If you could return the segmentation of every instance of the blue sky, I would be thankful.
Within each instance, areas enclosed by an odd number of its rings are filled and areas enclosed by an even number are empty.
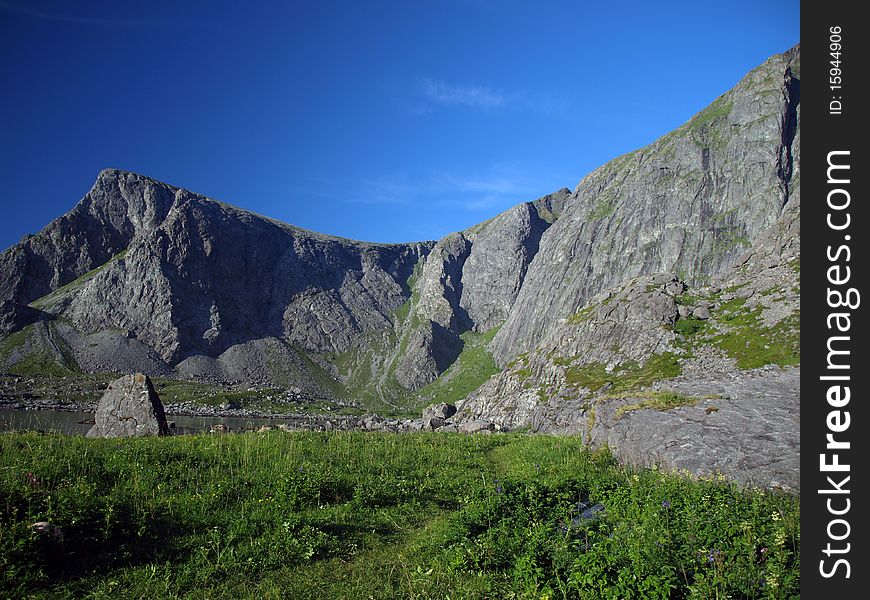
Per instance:
[[[0,233],[0,248],[8,247],[71,208],[87,192],[100,168],[113,167],[138,172],[304,228],[379,243],[433,239],[478,223],[511,206],[578,183],[586,173],[615,156],[647,144],[681,124],[772,54],[784,51],[799,41],[799,1],[668,2],[529,2],[482,0],[334,2],[328,0],[249,3],[207,1],[91,2],[0,0]]]

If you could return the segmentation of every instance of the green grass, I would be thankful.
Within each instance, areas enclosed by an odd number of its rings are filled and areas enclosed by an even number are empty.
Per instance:
[[[35,325],[30,324],[20,330],[7,335],[0,340],[0,363],[4,363],[17,351],[24,347],[30,334],[34,331]]]
[[[591,363],[580,366],[572,366],[567,369],[565,375],[566,384],[583,387],[593,392],[597,391],[606,385],[610,383],[609,393],[613,394],[633,391],[647,386],[655,382],[674,378],[682,373],[679,363],[679,358],[675,353],[668,352],[654,355],[642,365],[631,361],[624,363],[608,373],[604,364],[600,363]]]
[[[14,364],[8,366],[6,370],[12,374],[26,376],[47,376],[58,377],[70,375],[74,375],[80,371],[79,367],[71,350],[61,337],[57,335],[52,322],[48,322],[43,325],[50,335],[58,354],[51,352],[41,344],[35,348],[31,347],[26,354],[18,356]],[[0,342],[0,366],[8,362],[16,352],[22,352],[28,341],[37,338],[37,328],[41,324],[32,324],[3,338]]]
[[[686,317],[682,317],[677,320],[673,328],[676,333],[684,336],[693,335],[699,332],[704,331],[708,328],[707,321],[691,316]]]
[[[420,405],[425,405],[435,402],[443,402],[454,404],[476,390],[493,375],[500,371],[487,347],[498,331],[499,326],[482,333],[468,331],[460,335],[464,343],[462,351],[452,365],[440,376],[436,380],[419,390],[419,397],[425,399]]]
[[[650,390],[630,396],[640,400],[639,402],[618,407],[615,413],[615,417],[618,421],[626,412],[643,409],[651,409],[663,411],[683,406],[695,406],[699,400],[697,397],[680,394],[676,392],[663,390]],[[626,396],[620,396],[620,398],[626,398]]]
[[[392,329],[385,332],[377,332],[367,335],[361,345],[346,352],[325,354],[322,356],[334,366],[348,397],[358,402],[369,411],[375,411],[382,415],[405,416],[414,413],[418,415],[419,402],[415,400],[417,396],[399,384],[395,377],[396,360],[389,364],[384,364],[385,359],[393,355],[397,344],[400,348],[397,356],[401,356],[402,347],[407,344],[407,338],[397,339]],[[384,368],[387,373],[381,373]]]
[[[613,215],[617,205],[617,199],[612,191],[608,190],[596,199],[596,203],[590,212],[589,216],[589,220],[597,220]]]
[[[0,433],[0,596],[20,598],[338,598],[787,598],[799,592],[799,498],[780,493],[744,490],[716,478],[701,480],[650,470],[621,469],[607,452],[589,453],[577,437],[503,435],[314,433],[268,434],[207,435],[125,440],[99,440],[51,435]],[[602,502],[607,510],[596,520],[577,520],[577,501]],[[63,539],[34,534],[31,524],[43,520],[60,529]]]
[[[718,349],[735,360],[739,369],[752,369],[771,364],[785,366],[800,364],[800,311],[796,310],[773,326],[765,326],[762,316],[763,309],[761,305],[749,306],[745,297],[735,297],[726,301],[721,301],[722,292],[702,298],[685,294],[675,296],[676,303],[692,307],[703,300],[717,306],[710,310],[711,320],[701,320],[691,316],[678,318],[673,328],[677,336],[674,344],[682,349],[684,358],[693,356],[699,348],[706,346]],[[775,300],[781,300],[786,288],[772,288],[760,292],[760,297],[771,297]],[[728,287],[723,293],[735,294],[748,284]],[[799,293],[799,286],[791,290]],[[790,266],[798,264],[796,259]]]
[[[591,317],[595,310],[599,306],[596,304],[589,304],[577,312],[568,317],[568,323],[573,325],[577,325],[581,324],[585,322]]]
[[[222,404],[236,402],[246,408],[254,408],[256,400],[266,395],[279,393],[283,390],[276,389],[236,390],[210,384],[163,378],[153,378],[153,382],[156,390],[164,403],[176,403],[189,402],[211,406],[218,406]]]
[[[101,265],[48,294],[30,303],[30,306],[42,310],[50,310],[56,302],[65,296],[82,288],[86,283],[112,263],[126,256],[127,250],[125,249],[112,257]]]
[[[77,371],[66,366],[62,361],[58,361],[56,357],[46,351],[33,351],[13,365],[9,367],[8,371],[15,375],[30,376],[41,375],[39,376],[60,377],[75,374]]]
[[[711,341],[736,360],[739,368],[750,369],[772,364],[783,366],[800,365],[800,310],[795,312],[772,327],[763,326],[760,316],[761,308],[734,315],[730,330],[712,337]]]
[[[721,303],[712,313],[713,321],[703,321],[690,317],[680,318],[673,327],[678,336],[677,344],[691,356],[700,346],[708,346],[719,349],[735,360],[739,369],[752,369],[771,364],[786,366],[800,364],[800,310],[796,311],[773,326],[767,326],[762,322],[762,306],[748,307],[745,298],[738,297]]]
[[[726,100],[725,96],[721,96],[690,120],[687,126],[690,131],[701,129],[727,117],[731,112],[733,108],[733,102],[730,100]]]

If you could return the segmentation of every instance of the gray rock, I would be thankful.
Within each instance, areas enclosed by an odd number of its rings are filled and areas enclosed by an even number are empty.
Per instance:
[[[372,431],[381,430],[385,427],[383,418],[379,416],[375,415],[367,415],[361,420],[361,425],[364,430]]]
[[[423,430],[435,430],[445,426],[447,424],[445,420],[440,417],[431,416],[423,419]]]
[[[433,404],[423,409],[422,414],[424,420],[428,418],[440,418],[446,420],[456,414],[457,410],[455,405],[444,403],[436,403],[438,404]]]
[[[799,63],[799,47],[765,62],[688,123],[649,146],[616,159],[585,176],[573,191],[564,189],[438,241],[403,244],[369,244],[322,235],[286,225],[132,173],[107,169],[73,210],[0,255],[0,333],[27,329],[0,365],[4,369],[33,356],[48,356],[68,370],[141,372],[204,381],[295,388],[296,399],[342,397],[360,392],[341,385],[366,380],[367,394],[390,405],[407,390],[417,390],[441,376],[463,352],[469,332],[499,331],[487,348],[503,370],[461,403],[461,414],[408,424],[382,423],[386,430],[458,423],[483,419],[500,427],[582,432],[590,417],[591,391],[565,373],[590,366],[616,378],[624,365],[680,352],[673,329],[677,319],[695,316],[716,325],[715,305],[686,305],[689,297],[723,293],[717,303],[740,298],[771,327],[794,313],[799,302],[800,130],[799,82],[792,71]],[[682,366],[687,376],[743,377],[723,355],[704,350]],[[621,451],[629,454],[640,445],[624,442]],[[610,427],[602,412],[597,426]]]
[[[107,438],[170,435],[162,404],[149,378],[143,374],[138,373],[119,378],[110,383],[100,401],[95,416],[95,425],[87,432],[87,437],[102,437]]]
[[[678,273],[685,282],[696,287],[709,277],[737,264],[742,254],[778,219],[784,207],[800,189],[791,183],[799,176],[799,94],[787,71],[799,61],[799,47],[786,53],[772,57],[685,125],[647,147],[618,158],[587,175],[575,189],[558,220],[542,235],[538,252],[531,263],[511,312],[490,346],[497,361],[503,367],[520,354],[534,349],[566,318],[578,311],[597,293],[643,274]],[[782,156],[787,155],[788,166],[784,169]]]
[[[25,305],[9,300],[5,300],[0,303],[0,335],[15,332],[43,318],[49,317],[41,311]]]
[[[580,513],[572,519],[573,525],[578,525],[583,521],[600,518],[605,510],[605,506],[601,503],[590,504],[587,499],[587,502],[579,501],[576,506]]]
[[[485,224],[467,233],[472,242],[471,250],[462,270],[462,294],[458,305],[466,312],[475,330],[486,331],[501,324],[506,319],[523,284],[528,267],[537,252],[541,237],[550,224],[541,217],[535,205],[531,203],[524,203],[504,212]],[[566,190],[553,195],[567,198]]]
[[[433,381],[457,358],[462,349],[462,341],[456,333],[433,321],[425,321],[407,334],[405,352],[398,359],[398,367],[395,374],[397,381],[408,390],[416,390]]]
[[[495,431],[495,425],[489,421],[481,420],[475,420],[460,423],[458,426],[458,431],[468,434],[480,433],[486,431]]]
[[[692,316],[698,319],[705,320],[709,320],[711,316],[708,306],[709,305],[703,304],[695,307],[692,311]]]

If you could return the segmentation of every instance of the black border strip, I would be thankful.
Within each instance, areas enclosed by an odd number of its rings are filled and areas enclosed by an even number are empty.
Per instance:
[[[866,598],[870,568],[867,550],[870,539],[866,524],[868,478],[866,441],[868,432],[867,381],[870,374],[863,349],[870,341],[867,331],[865,283],[870,265],[867,261],[868,219],[867,204],[868,154],[862,141],[866,111],[862,82],[869,58],[866,41],[870,35],[866,23],[858,14],[859,3],[833,2],[805,2],[801,11],[801,133],[802,262],[801,501],[801,593],[804,598]],[[841,44],[840,56],[831,55],[831,44]],[[835,306],[841,299],[852,306]],[[829,162],[838,166],[829,171]]]

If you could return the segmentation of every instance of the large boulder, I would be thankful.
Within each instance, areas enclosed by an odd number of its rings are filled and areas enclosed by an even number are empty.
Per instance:
[[[440,418],[446,420],[456,414],[457,410],[455,405],[444,403],[435,403],[424,408],[422,414],[424,421],[429,418]]]
[[[495,425],[489,421],[483,420],[474,420],[459,424],[458,431],[466,434],[487,433],[494,431]]]
[[[455,405],[444,403],[436,403],[424,408],[422,414],[423,430],[435,430],[450,424],[448,420],[458,411]]]
[[[119,378],[109,384],[99,403],[95,417],[95,425],[87,432],[87,437],[103,437],[107,438],[170,435],[169,429],[162,404],[149,378],[145,374],[138,373]]]

